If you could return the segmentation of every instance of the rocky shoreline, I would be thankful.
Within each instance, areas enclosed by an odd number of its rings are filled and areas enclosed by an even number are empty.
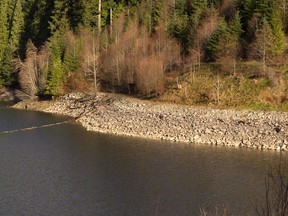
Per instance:
[[[160,104],[142,101],[119,95],[108,94],[100,93],[95,97],[80,93],[71,93],[60,98],[60,100],[49,105],[45,112],[67,115],[75,118],[75,120],[83,125],[87,130],[122,135],[173,141],[177,142],[207,144],[215,145],[241,147],[274,150],[288,150],[288,113],[284,112],[245,111],[213,109],[165,104]]]

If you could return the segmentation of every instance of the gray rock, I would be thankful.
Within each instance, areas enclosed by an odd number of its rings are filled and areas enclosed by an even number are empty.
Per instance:
[[[288,150],[288,113],[282,112],[260,112],[248,111],[222,110],[172,105],[165,104],[161,105],[150,102],[143,102],[126,97],[119,97],[112,94],[99,93],[96,97],[94,97],[80,93],[73,93],[62,97],[59,101],[45,111],[49,112],[68,115],[75,117],[88,130],[124,135],[134,136],[173,141],[203,143],[215,145],[221,145],[245,147],[250,148],[284,150]]]

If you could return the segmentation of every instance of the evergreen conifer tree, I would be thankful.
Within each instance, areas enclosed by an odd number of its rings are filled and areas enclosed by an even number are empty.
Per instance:
[[[71,0],[67,2],[68,6],[67,12],[67,16],[71,27],[74,31],[83,23],[84,9],[84,1],[82,0]]]
[[[7,45],[4,51],[3,59],[2,59],[0,67],[0,78],[2,81],[4,85],[9,86],[15,81],[15,77],[12,76],[14,75],[12,69],[13,71],[12,61],[14,56],[12,55],[14,54],[12,50],[14,48],[8,45]]]
[[[67,17],[67,2],[59,0],[55,0],[54,4],[54,8],[52,12],[51,22],[49,22],[52,35],[49,39],[49,44],[51,52],[51,57],[50,59],[48,79],[45,92],[52,95],[56,95],[60,94],[64,83],[65,72],[63,62],[63,58],[65,51],[64,41],[66,32],[69,30],[69,25]]]
[[[19,43],[20,45],[21,35],[23,31],[24,23],[24,17],[21,0],[14,0],[10,2],[9,7],[9,22],[8,29],[9,33],[8,34],[10,46],[11,46],[15,49],[18,49]]]
[[[2,0],[0,3],[0,83],[6,85],[10,85],[12,81],[11,74],[11,61],[13,57],[12,52],[12,48],[10,44],[9,46],[8,39],[9,35],[8,26],[8,1],[6,0]]]
[[[0,30],[1,28],[0,35],[0,63],[2,62],[4,58],[4,54],[7,47],[8,41],[8,27],[7,29],[8,21],[7,13],[8,11],[8,1],[6,0],[1,0],[0,3]]]
[[[255,36],[255,40],[251,48],[253,57],[257,60],[258,60],[262,61],[263,67],[265,71],[265,69],[267,60],[276,55],[275,50],[276,37],[274,35],[270,25],[269,25],[268,21],[264,19],[262,24],[260,28],[256,30]]]
[[[178,1],[177,1],[173,9],[174,9],[171,20],[172,20],[168,30],[173,37],[174,37],[180,42],[182,50],[182,54],[186,55],[189,54],[189,49],[193,44],[195,38],[195,34],[199,24],[199,21],[203,12],[208,7],[208,3],[207,0],[191,1],[180,0]]]
[[[65,30],[67,30],[67,26],[69,28],[67,24],[68,24],[67,14],[68,8],[68,4],[66,1],[56,0],[54,2],[54,7],[52,11],[51,21],[49,23],[49,27],[51,31],[52,37],[56,32],[62,34],[60,33],[65,33]],[[62,32],[59,32],[60,31]]]
[[[87,0],[86,2],[85,0],[84,6],[83,23],[84,27],[90,29],[90,30],[96,27],[97,25],[98,6],[98,0]]]
[[[65,72],[62,60],[62,53],[63,53],[61,45],[59,44],[57,40],[53,40],[51,41],[50,42],[50,47],[51,53],[49,66],[48,73],[48,78],[46,86],[45,91],[46,94],[55,95],[59,95],[62,91],[63,84],[63,80],[65,75]]]
[[[238,49],[240,45],[239,38],[242,32],[242,30],[239,12],[236,12],[234,18],[231,22],[227,23],[225,19],[221,19],[217,29],[210,39],[208,43],[207,50],[209,54],[209,57],[213,60],[218,59],[222,57],[227,58],[227,57],[231,58],[235,60],[237,55]]]
[[[65,51],[63,60],[63,64],[65,72],[65,73],[74,72],[78,70],[80,65],[81,44],[79,37],[75,36],[74,36],[72,32],[68,32],[66,35],[65,44]]]
[[[213,34],[208,42],[207,47],[208,55],[211,60],[215,60],[217,57],[217,53],[222,49],[221,44],[221,40],[226,40],[229,35],[229,29],[225,20],[222,18],[219,22],[217,30]]]
[[[11,85],[13,82],[15,78],[12,70],[13,68],[12,64],[14,56],[19,54],[16,52],[18,51],[20,42],[21,42],[21,37],[23,32],[24,22],[24,16],[22,8],[22,2],[19,0],[12,0],[8,2],[6,14],[7,14],[7,29],[5,29],[7,35],[6,37],[7,39],[6,44],[1,62],[1,71],[0,75],[6,86],[7,85]]]
[[[24,30],[20,45],[22,57],[25,56],[26,50],[25,52],[27,40],[31,39],[37,48],[43,45],[47,40],[50,36],[50,34],[51,30],[49,26],[51,21],[52,12],[54,5],[54,1],[40,0],[34,1],[36,0],[22,0],[22,5],[24,16]]]
[[[229,26],[229,30],[230,34],[238,38],[243,31],[242,28],[240,13],[239,11],[236,11],[235,15],[232,21]]]
[[[280,13],[276,10],[275,10],[271,18],[271,19],[270,23],[272,31],[275,37],[275,42],[273,50],[274,50],[273,52],[277,55],[282,54],[284,51],[286,47],[285,35],[283,30]]]

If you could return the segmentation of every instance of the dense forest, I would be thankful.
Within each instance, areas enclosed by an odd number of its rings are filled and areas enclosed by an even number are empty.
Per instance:
[[[180,100],[185,103],[218,104],[225,106],[233,106],[238,103],[277,104],[285,104],[287,100],[287,62],[288,4],[287,0],[52,0],[0,0],[0,86],[19,90],[21,98],[36,99],[40,96],[51,95],[56,96],[72,91],[95,92],[99,90],[126,93],[149,97],[164,95],[163,100],[174,101]],[[173,94],[178,96],[173,99]]]

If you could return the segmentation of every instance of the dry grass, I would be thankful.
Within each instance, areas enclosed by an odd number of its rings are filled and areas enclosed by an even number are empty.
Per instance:
[[[230,108],[270,110],[287,110],[288,106],[287,81],[285,73],[278,70],[278,72],[273,74],[270,69],[268,74],[261,73],[253,63],[251,67],[249,64],[245,70],[245,66],[239,67],[236,76],[233,76],[222,71],[214,65],[199,70],[192,74],[188,73],[185,74],[179,78],[179,83],[182,88],[175,88],[175,84],[170,86],[166,92],[156,100],[165,102],[201,106],[205,106],[221,108]],[[242,71],[238,71],[241,67]],[[249,73],[248,69],[252,71]]]

